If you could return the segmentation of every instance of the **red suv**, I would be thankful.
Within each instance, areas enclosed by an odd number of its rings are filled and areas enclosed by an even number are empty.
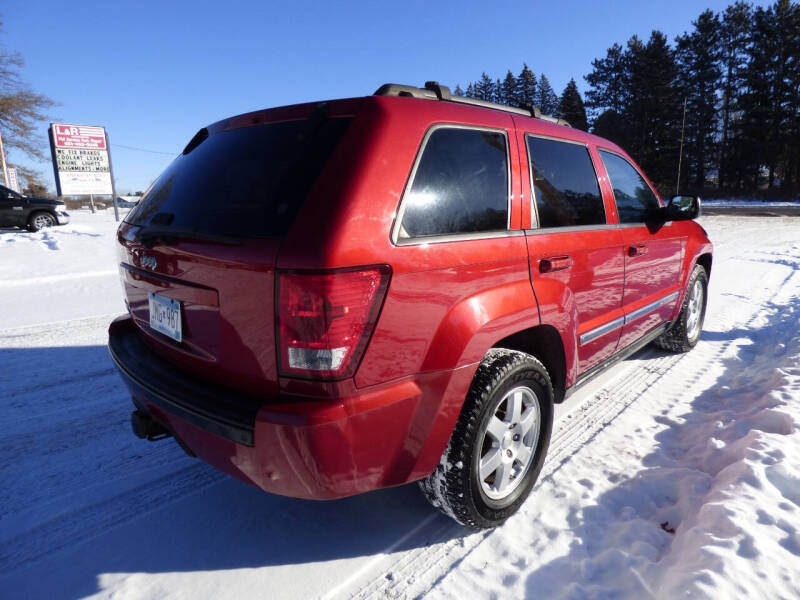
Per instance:
[[[652,341],[672,351],[687,351],[697,343],[704,315],[713,248],[703,229],[692,220],[700,213],[698,198],[679,196],[665,204],[633,160],[615,144],[540,115],[536,108],[517,109],[454,96],[432,81],[423,88],[385,84],[373,96],[276,108],[232,117],[200,130],[118,228],[119,264],[130,313],[111,323],[109,349],[136,403],[131,423],[137,436],[152,440],[172,435],[185,450],[240,479],[275,494],[327,500],[418,480],[432,503],[464,525],[489,528],[502,522],[522,504],[542,468],[551,433],[554,404],[607,366]]]

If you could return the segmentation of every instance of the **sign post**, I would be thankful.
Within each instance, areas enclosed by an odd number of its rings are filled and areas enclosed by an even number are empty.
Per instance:
[[[107,131],[104,131],[105,135],[106,147],[108,150],[108,156],[109,172],[111,181],[112,199],[115,217],[115,221],[119,223],[119,217],[117,201],[117,197],[113,172],[113,168],[110,153],[110,145]]]
[[[0,160],[2,163],[2,170],[4,181],[4,185],[7,187],[9,184],[4,151],[3,146],[2,140],[2,136],[0,134]]]
[[[73,195],[111,195],[115,208],[115,217],[118,219],[107,136],[104,127],[67,124],[52,123],[49,132],[52,158],[58,196]]]

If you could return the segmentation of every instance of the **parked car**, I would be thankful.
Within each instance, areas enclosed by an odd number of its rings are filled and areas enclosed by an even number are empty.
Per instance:
[[[553,423],[553,406],[598,372],[651,342],[681,353],[697,344],[704,317],[713,246],[695,219],[701,210],[699,198],[676,196],[665,204],[635,162],[616,144],[541,116],[536,108],[518,109],[452,96],[447,88],[431,82],[424,88],[385,84],[373,96],[275,108],[229,118],[201,129],[118,228],[119,260],[129,313],[111,323],[108,348],[134,398],[134,433],[151,441],[172,435],[184,449],[237,478],[274,493],[300,498],[331,499],[417,481],[430,502],[465,526],[483,528],[499,525],[520,507],[543,466]]]
[[[0,184],[0,227],[24,227],[34,232],[49,227],[69,223],[70,217],[63,202],[55,199],[24,196]]]

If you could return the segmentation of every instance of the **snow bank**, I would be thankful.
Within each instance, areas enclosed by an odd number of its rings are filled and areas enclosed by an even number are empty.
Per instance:
[[[779,207],[800,206],[800,200],[788,201],[764,201],[756,199],[702,199],[702,205],[712,207],[745,207],[749,208],[756,207]]]

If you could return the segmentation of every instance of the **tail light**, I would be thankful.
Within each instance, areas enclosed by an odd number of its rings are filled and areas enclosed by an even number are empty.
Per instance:
[[[390,277],[390,267],[383,265],[362,268],[315,273],[285,272],[278,273],[278,349],[281,375],[328,379],[339,379],[351,376],[357,367],[376,323]]]

